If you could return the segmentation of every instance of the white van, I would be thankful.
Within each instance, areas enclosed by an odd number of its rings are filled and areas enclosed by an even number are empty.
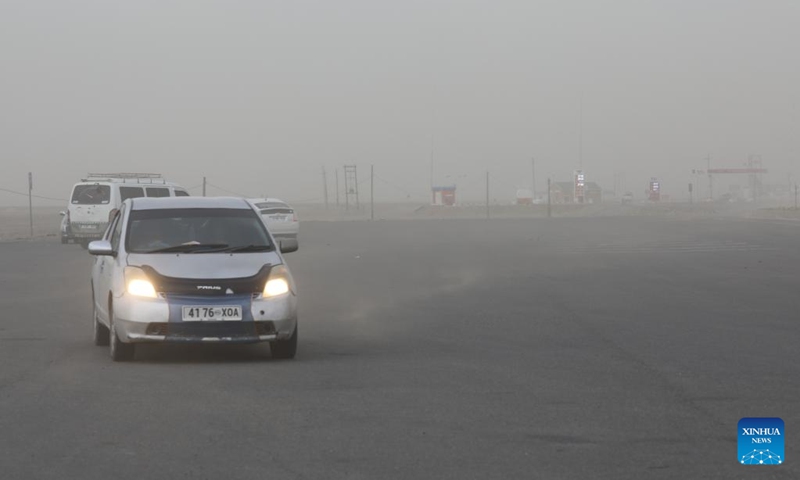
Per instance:
[[[62,233],[62,243],[67,243],[71,240],[86,247],[90,241],[101,238],[112,215],[126,199],[140,197],[166,197],[189,196],[188,190],[178,185],[167,181],[159,174],[135,173],[115,173],[103,174],[92,173],[73,186],[65,221],[68,230]]]

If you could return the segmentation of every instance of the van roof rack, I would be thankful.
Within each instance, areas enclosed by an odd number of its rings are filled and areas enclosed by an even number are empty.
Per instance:
[[[87,175],[91,178],[101,177],[104,178],[162,178],[162,175],[157,173],[132,173],[90,173]]]
[[[160,173],[144,173],[122,172],[117,173],[89,173],[87,177],[81,180],[85,182],[94,181],[122,181],[122,183],[167,183]]]

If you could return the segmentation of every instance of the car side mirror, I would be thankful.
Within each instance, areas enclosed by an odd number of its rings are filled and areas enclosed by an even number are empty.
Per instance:
[[[110,242],[106,240],[99,240],[97,241],[92,241],[88,246],[88,251],[91,255],[100,256],[113,256],[114,254],[112,246]]]
[[[297,251],[299,248],[299,244],[297,239],[281,239],[279,241],[280,249],[281,253],[289,253]]]
[[[63,217],[64,216],[66,216],[66,212],[65,211],[61,211],[60,210],[59,215]]]

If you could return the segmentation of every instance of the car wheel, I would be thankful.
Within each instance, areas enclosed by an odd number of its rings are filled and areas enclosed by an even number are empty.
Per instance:
[[[109,346],[110,336],[109,329],[101,323],[99,322],[95,306],[93,304],[93,317],[94,331],[93,338],[95,346]]]
[[[291,337],[286,340],[277,340],[270,342],[270,346],[272,358],[277,359],[292,359],[296,356],[298,337],[298,328],[296,326]]]
[[[131,343],[124,343],[120,340],[115,327],[113,311],[111,311],[110,316],[110,353],[112,360],[116,362],[125,361],[129,361],[133,359],[135,351],[135,345]]]

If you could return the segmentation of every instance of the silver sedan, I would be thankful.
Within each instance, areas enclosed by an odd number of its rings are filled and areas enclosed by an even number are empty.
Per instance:
[[[227,198],[178,197],[174,198],[139,198],[126,200],[109,224],[103,239],[89,244],[89,252],[95,256],[91,279],[93,306],[94,339],[95,345],[110,345],[111,358],[116,361],[133,359],[136,343],[154,342],[191,343],[239,343],[270,342],[273,358],[293,358],[298,347],[296,287],[282,254],[297,250],[297,241],[289,239],[277,242],[254,207],[243,199]]]

